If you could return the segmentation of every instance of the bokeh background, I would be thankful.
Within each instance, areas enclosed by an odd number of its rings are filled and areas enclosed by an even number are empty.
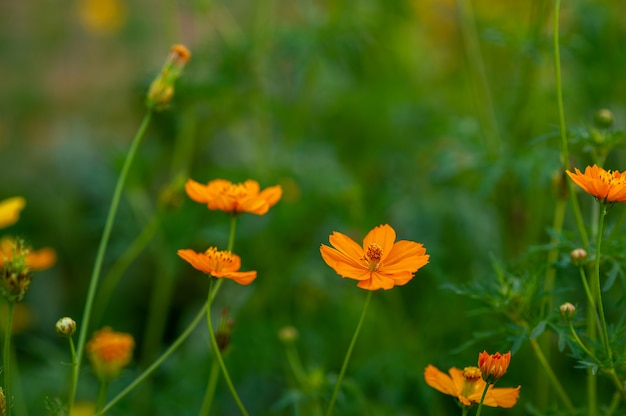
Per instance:
[[[460,413],[453,400],[425,385],[422,372],[429,362],[444,370],[475,364],[479,352],[511,349],[512,339],[495,335],[508,321],[446,287],[494,277],[493,259],[514,260],[548,241],[556,195],[553,178],[560,170],[552,34],[552,1],[429,0],[309,1],[294,0],[216,1],[79,0],[65,1],[0,2],[0,198],[23,195],[28,202],[19,222],[2,233],[23,236],[36,248],[51,246],[59,257],[53,269],[37,274],[18,316],[15,333],[17,415],[43,415],[45,397],[65,399],[69,373],[67,344],[54,335],[54,322],[64,315],[80,320],[95,254],[117,176],[130,142],[144,114],[144,94],[174,43],[184,43],[193,52],[169,109],[155,116],[131,172],[105,262],[103,281],[110,282],[107,296],[98,294],[93,329],[106,325],[133,334],[137,343],[133,364],[109,387],[112,394],[124,387],[184,329],[206,299],[207,279],[175,255],[178,248],[204,249],[210,245],[226,248],[229,218],[188,199],[181,187],[187,177],[202,182],[221,177],[235,182],[253,178],[263,186],[283,185],[284,197],[266,216],[241,215],[234,250],[243,257],[244,269],[258,269],[258,280],[246,288],[227,281],[215,302],[214,315],[227,306],[235,323],[227,361],[235,384],[252,415],[303,415],[313,399],[327,400],[367,295],[350,280],[342,280],[320,259],[319,247],[335,229],[360,240],[373,226],[389,222],[401,238],[423,243],[432,259],[407,286],[375,293],[349,368],[337,415],[439,415]],[[626,91],[626,18],[621,0],[569,1],[563,3],[561,14],[561,52],[566,121],[570,127],[587,126],[598,108],[610,108],[623,129]],[[201,324],[184,346],[147,383],[117,406],[111,415],[196,415],[201,405],[211,363],[206,326]],[[484,415],[525,415],[548,400],[534,386],[542,375],[529,346],[521,339],[501,386],[522,386],[520,402],[511,410],[485,409]],[[277,331],[289,324],[299,331],[295,345],[311,380],[308,390],[296,384]],[[583,373],[565,353],[551,359],[570,391],[583,390]],[[85,364],[78,392],[80,401],[94,401],[97,384]],[[215,415],[238,414],[222,381],[214,405]],[[149,237],[135,256],[124,257],[142,232]],[[624,169],[622,150],[610,157],[608,167]],[[572,152],[577,167],[589,163],[588,154]],[[568,292],[557,295],[557,302],[567,300]]]

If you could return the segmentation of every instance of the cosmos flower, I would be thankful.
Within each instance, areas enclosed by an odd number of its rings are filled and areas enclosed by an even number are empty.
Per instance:
[[[4,228],[9,226],[13,224],[18,221],[20,212],[24,207],[26,203],[25,198],[19,197],[14,197],[5,199],[0,202],[0,228]]]
[[[593,166],[586,166],[584,174],[577,168],[575,168],[575,173],[565,170],[569,177],[581,188],[587,193],[595,197],[600,202],[605,203],[626,202],[626,172],[606,170],[594,164]]]
[[[282,189],[279,185],[268,187],[261,191],[258,182],[253,180],[247,180],[243,183],[234,183],[221,179],[215,179],[203,185],[191,179],[189,179],[185,185],[185,189],[189,197],[193,200],[200,203],[205,203],[210,210],[220,210],[232,214],[238,214],[244,212],[260,215],[267,213],[269,209],[279,201],[282,195]]]
[[[480,402],[481,397],[487,383],[481,377],[481,370],[477,367],[467,367],[463,370],[454,367],[449,369],[449,375],[444,373],[432,365],[428,365],[424,373],[425,380],[428,385],[443,393],[455,397],[463,406],[470,406]],[[520,385],[516,388],[495,388],[490,384],[485,397],[483,404],[487,406],[495,407],[510,408],[515,405],[519,397]]]
[[[359,245],[347,236],[336,231],[328,238],[332,247],[321,245],[320,251],[324,261],[340,275],[345,278],[351,278],[359,281],[357,286],[367,290],[387,289],[405,284],[411,280],[417,270],[428,263],[429,256],[422,244],[410,241],[403,240],[395,242],[396,234],[393,228],[388,225],[381,225],[371,230],[363,240],[363,246]]]
[[[488,354],[485,350],[479,354],[478,365],[482,373],[482,377],[486,382],[491,384],[500,379],[507,371],[510,361],[511,353],[500,354],[498,351],[494,354]]]
[[[248,285],[257,278],[257,271],[238,272],[241,266],[241,261],[239,256],[228,251],[218,251],[216,247],[211,247],[204,252],[198,253],[190,249],[178,250],[177,254],[182,258],[189,263],[196,269],[217,278],[226,278],[231,279],[242,285]]]
[[[133,336],[127,333],[115,332],[109,327],[104,327],[102,330],[96,331],[91,339],[86,345],[86,350],[93,369],[98,378],[105,381],[109,381],[114,379],[119,375],[120,371],[130,363],[135,344]]]

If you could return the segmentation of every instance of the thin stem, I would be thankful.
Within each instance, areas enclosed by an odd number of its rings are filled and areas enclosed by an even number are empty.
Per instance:
[[[462,408],[462,416],[467,416],[469,410],[469,406],[467,406],[463,405]]]
[[[15,303],[10,301],[8,303],[7,322],[5,330],[3,357],[4,386],[4,392],[6,404],[6,416],[10,416],[11,413],[12,401],[10,385],[10,342],[11,338],[14,308]]]
[[[77,380],[79,372],[90,322],[91,312],[106,250],[121,197],[127,176],[140,143],[146,132],[152,116],[152,111],[148,110],[145,115],[127,154],[126,159],[116,185],[99,246],[94,266],[91,277],[82,319],[80,327],[77,350],[77,364],[74,370],[74,376]],[[76,386],[74,386],[74,390],[70,392],[70,399],[68,407],[69,414],[71,413],[76,393]]]
[[[350,359],[351,355],[366,314],[372,295],[373,291],[369,291],[356,329],[351,341],[347,352],[338,378],[327,410],[326,415],[328,416],[332,415],[334,406]]]
[[[71,362],[72,369],[71,373],[70,388],[70,394],[72,393],[71,392],[75,391],[77,382],[77,377],[76,379],[77,374],[75,371],[75,369],[77,365],[77,361],[76,352],[72,336],[68,338],[70,348],[71,356],[72,361]],[[69,404],[69,401],[71,398],[68,401]]]
[[[613,396],[613,398],[609,407],[606,413],[605,412],[605,416],[612,416],[613,414],[617,409],[620,403],[622,397],[622,393],[620,391],[616,391]]]
[[[486,396],[488,390],[491,385],[491,383],[486,383],[482,393],[480,401],[478,407],[477,411],[476,416],[480,416],[480,415],[482,411],[483,403]]]
[[[600,360],[596,358],[596,356],[590,351],[588,349],[579,337],[575,330],[571,321],[570,320],[569,325],[570,331],[574,340],[579,347],[597,364],[601,364]]]
[[[249,415],[237,393],[234,387],[222,357],[221,352],[216,340],[211,320],[210,304],[206,312],[207,323],[212,346],[216,358],[220,366],[222,373],[233,398],[242,415],[247,416]],[[209,277],[210,281],[210,285],[207,303],[212,299],[211,294],[213,286],[213,277]]]
[[[613,364],[612,359],[612,351],[609,342],[609,338],[604,311],[602,297],[600,281],[601,245],[605,218],[607,210],[607,205],[603,202],[601,205],[601,211],[599,215],[598,226],[595,261],[594,284],[594,290],[597,297],[597,306],[602,326],[602,341],[605,352],[609,358],[609,362],[612,368]]]
[[[103,380],[100,380],[98,394],[98,396],[96,404],[96,411],[102,407],[106,401],[106,399],[108,388],[108,382]]]
[[[235,236],[236,232],[237,216],[235,215],[231,215],[230,226],[229,239],[228,246],[227,250],[232,253],[234,246]]]
[[[576,410],[563,387],[545,357],[538,343],[536,338],[530,339],[530,343],[533,350],[543,368],[546,372],[550,381],[555,389],[559,397],[570,414],[576,414]]]
[[[202,405],[199,415],[202,416],[208,416],[210,411],[215,393],[220,370],[219,364],[217,360],[213,360],[210,371],[209,380]]]
[[[160,357],[130,384],[102,408],[96,415],[103,415],[142,382],[168,358],[186,339],[192,332],[205,315],[208,304],[206,302],[190,324],[185,330]],[[219,287],[216,286],[216,292]]]

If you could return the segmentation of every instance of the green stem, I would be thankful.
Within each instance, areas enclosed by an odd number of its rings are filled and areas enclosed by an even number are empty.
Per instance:
[[[462,408],[462,416],[467,416],[469,410],[469,406],[467,406],[463,405]]]
[[[71,373],[70,388],[70,392],[71,392],[75,391],[76,387],[77,381],[75,369],[77,365],[77,363],[76,352],[72,336],[71,338],[70,336],[68,340],[69,341],[71,356],[72,361],[71,362],[72,369]],[[71,399],[71,397],[68,401],[68,405]]]
[[[74,370],[74,376],[77,380],[79,372],[87,336],[93,304],[100,274],[106,250],[121,197],[127,176],[140,143],[146,132],[152,116],[152,111],[148,110],[145,115],[127,154],[126,159],[116,185],[101,239],[91,277],[82,319],[80,327],[77,350],[77,364]],[[70,400],[68,406],[68,410],[71,414],[76,392],[76,386],[74,386],[74,390],[70,392]]]
[[[213,399],[214,397],[220,370],[219,364],[217,360],[213,360],[212,366],[210,371],[209,380],[202,405],[199,415],[202,416],[208,416],[211,408]]]
[[[10,416],[11,413],[12,401],[10,385],[10,342],[11,338],[14,308],[15,303],[10,301],[8,304],[7,321],[5,331],[3,358],[4,386],[4,391],[6,407],[6,416]]]
[[[576,332],[570,319],[569,325],[570,331],[574,340],[579,347],[597,364],[601,363],[592,352],[588,350]]]
[[[207,323],[212,346],[216,358],[220,366],[222,373],[233,398],[242,415],[247,416],[249,415],[238,395],[234,387],[222,357],[214,332],[211,320],[210,304],[206,312]],[[213,286],[213,277],[209,277],[210,281],[210,285],[208,299],[207,303],[210,303]]]
[[[612,352],[609,341],[609,338],[603,306],[602,295],[600,280],[601,247],[604,224],[604,220],[607,212],[607,203],[601,203],[601,211],[599,215],[598,228],[596,247],[594,281],[594,290],[597,297],[597,306],[602,326],[602,341],[605,352],[607,354],[611,368],[613,367]]]
[[[228,246],[227,250],[232,253],[234,246],[235,237],[236,231],[237,215],[236,214],[232,215],[231,214],[230,226],[229,239]]]
[[[372,295],[373,291],[369,291],[356,329],[351,341],[348,349],[338,378],[330,401],[326,414],[328,416],[332,415],[334,406],[350,359],[357,338],[363,323]]]
[[[490,383],[486,383],[482,393],[480,401],[478,407],[477,411],[476,416],[480,416],[480,415],[482,411],[483,403],[486,396],[488,390],[491,385]]]
[[[570,415],[576,414],[576,410],[563,387],[545,357],[538,343],[536,338],[530,339],[530,343],[533,350],[543,368],[547,374],[549,379],[556,391],[559,397],[567,409]]]
[[[600,320],[598,315],[596,306],[595,297],[592,290],[589,285],[586,275],[585,271],[584,266],[580,266],[579,269],[582,283],[587,297],[588,305],[588,310],[589,314],[588,325],[596,325],[599,329],[601,325]],[[591,333],[593,337],[590,334],[590,338],[595,339],[595,329]]]
[[[616,391],[613,396],[613,398],[609,407],[606,413],[605,412],[605,416],[612,416],[613,414],[617,409],[620,403],[623,393],[619,392],[621,391]]]
[[[186,339],[192,332],[205,315],[208,304],[206,302],[190,324],[185,330],[170,346],[160,357],[130,384],[102,408],[96,415],[103,415],[142,382],[168,358]],[[220,288],[216,286],[216,292]]]
[[[105,380],[100,380],[98,394],[98,396],[96,404],[96,411],[103,407],[104,403],[106,402],[106,398],[108,389],[108,382],[104,381]]]

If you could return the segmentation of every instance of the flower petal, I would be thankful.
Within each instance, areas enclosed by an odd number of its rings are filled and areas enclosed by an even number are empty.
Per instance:
[[[320,250],[322,257],[327,264],[337,272],[340,276],[359,280],[368,279],[370,271],[361,265],[352,258],[338,250],[325,245],[321,245]]]
[[[278,202],[282,196],[283,191],[281,186],[277,185],[276,186],[272,186],[265,189],[259,193],[259,197],[265,199],[270,207],[274,206]]]
[[[452,378],[448,375],[439,370],[432,365],[428,365],[425,370],[424,375],[425,380],[428,385],[445,394],[457,397],[459,388],[455,384]]]
[[[516,388],[494,388],[492,384],[489,389],[487,393],[484,401],[484,405],[494,407],[510,408],[515,405],[519,397],[519,392],[521,385]],[[478,402],[480,399],[478,397]]]
[[[388,274],[398,273],[404,271],[414,273],[420,268],[427,264],[429,259],[429,255],[425,255],[426,251],[422,244],[406,240],[402,240],[395,243],[385,262],[381,265],[381,270]]]
[[[186,192],[191,199],[197,202],[201,203],[205,203],[209,202],[210,198],[207,192],[208,191],[207,186],[201,184],[197,182],[192,179],[188,179],[188,180],[185,184],[185,188]]]
[[[228,278],[233,280],[237,283],[243,285],[247,285],[251,283],[256,279],[257,275],[257,271],[249,271],[245,272],[232,272],[223,274],[223,276],[215,276],[220,277]]]
[[[5,199],[0,202],[0,228],[4,228],[9,226],[13,224],[18,221],[20,212],[24,208],[26,201],[23,197],[14,197]]]

